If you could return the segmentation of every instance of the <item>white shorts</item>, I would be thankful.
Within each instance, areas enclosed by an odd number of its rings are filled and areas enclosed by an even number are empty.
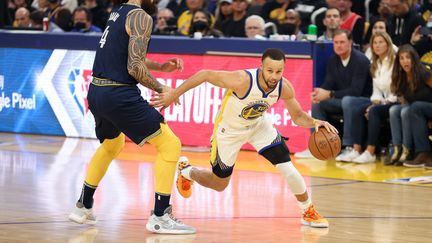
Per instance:
[[[238,154],[241,148],[245,143],[249,143],[259,152],[274,143],[280,141],[280,136],[269,117],[264,116],[262,119],[255,124],[251,126],[240,129],[236,128],[231,128],[222,122],[220,124],[215,131],[212,138],[211,161],[212,165],[218,162],[221,168],[234,166]]]

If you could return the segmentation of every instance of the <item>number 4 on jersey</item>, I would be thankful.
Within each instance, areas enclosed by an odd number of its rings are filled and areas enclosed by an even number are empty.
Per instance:
[[[109,34],[109,27],[111,26],[107,26],[103,33],[101,37],[101,39],[99,43],[100,43],[100,48],[103,48],[106,42],[107,35]]]

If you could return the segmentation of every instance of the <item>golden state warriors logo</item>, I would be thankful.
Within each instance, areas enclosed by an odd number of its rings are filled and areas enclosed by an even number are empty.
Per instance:
[[[250,120],[255,119],[261,116],[269,107],[268,103],[264,101],[258,101],[250,103],[242,110],[241,115],[241,117],[247,120]]]

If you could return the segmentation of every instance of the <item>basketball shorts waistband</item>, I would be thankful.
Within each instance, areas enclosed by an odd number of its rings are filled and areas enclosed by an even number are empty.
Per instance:
[[[95,77],[93,77],[93,81],[92,79],[91,83],[97,86],[131,86],[128,84],[123,83],[108,79],[104,79]]]

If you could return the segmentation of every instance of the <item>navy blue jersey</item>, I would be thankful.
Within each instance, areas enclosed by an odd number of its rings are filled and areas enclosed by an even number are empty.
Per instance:
[[[128,52],[129,36],[125,29],[126,18],[131,11],[143,11],[140,7],[128,4],[122,4],[113,9],[107,22],[107,25],[100,40],[93,67],[93,77],[108,79],[118,82],[128,84],[137,84],[136,79],[129,74],[127,69],[128,57]]]

